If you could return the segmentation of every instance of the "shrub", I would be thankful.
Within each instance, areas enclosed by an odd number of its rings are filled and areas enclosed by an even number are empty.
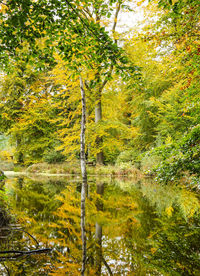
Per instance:
[[[61,151],[52,150],[52,151],[47,152],[44,157],[44,161],[50,164],[60,163],[65,161],[65,157],[62,153]]]
[[[133,163],[131,164],[139,163],[139,154],[140,156],[139,152],[138,152],[134,150],[127,150],[122,152],[121,152],[117,158],[116,163],[116,165],[119,165],[125,163]]]
[[[150,171],[152,170],[160,164],[162,160],[162,157],[160,156],[156,153],[147,152],[147,153],[141,155],[141,167],[142,171]]]
[[[0,160],[5,161],[13,161],[13,155],[12,151],[2,150],[0,152]]]
[[[160,152],[160,156],[162,156],[162,162],[153,170],[156,172],[158,180],[166,183],[179,180],[185,173],[187,171],[190,175],[194,175],[199,178],[200,176],[200,125],[198,125],[190,129],[188,133],[183,136],[179,141],[175,142],[170,146],[167,145],[156,149],[155,150],[157,153]]]

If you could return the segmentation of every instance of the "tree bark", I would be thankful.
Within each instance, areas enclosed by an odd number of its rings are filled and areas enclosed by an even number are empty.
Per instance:
[[[16,141],[17,156],[16,157],[17,164],[22,165],[24,164],[24,157],[22,151],[20,149],[22,141],[21,143],[21,137],[17,136]]]
[[[97,125],[99,121],[102,120],[102,113],[101,96],[101,91],[99,91],[98,94],[98,102],[95,107],[95,122]],[[103,151],[101,149],[96,155],[96,163],[100,165],[102,165],[104,161],[103,155]],[[96,147],[101,146],[102,142],[103,142],[101,137],[97,137],[96,141],[97,145],[98,146]]]
[[[81,227],[82,247],[82,264],[81,275],[84,276],[85,274],[86,260],[87,256],[86,243],[86,239],[85,218],[85,205],[87,190],[87,173],[86,166],[85,145],[85,139],[86,119],[86,108],[85,93],[82,78],[80,77],[81,98],[82,104],[82,118],[81,123],[80,148],[81,169],[82,177],[81,199]]]
[[[101,77],[101,84],[97,93],[97,103],[95,107],[95,122],[97,125],[99,121],[102,120],[102,112],[101,95],[104,88],[108,81],[108,78],[105,78],[104,81]],[[117,38],[115,37],[115,33],[118,20],[118,16],[121,8],[121,4],[119,0],[119,3],[116,4],[116,8],[115,13],[113,24],[112,31],[114,41],[117,45]],[[104,162],[104,158],[102,148],[96,155],[96,163],[100,165],[102,165]],[[96,17],[96,22],[100,22],[101,18],[99,12],[99,8],[95,9]],[[97,137],[96,141],[97,145],[97,147],[100,147],[103,142],[103,140],[101,137]],[[108,75],[111,75],[113,70],[113,65],[111,65],[109,70]]]

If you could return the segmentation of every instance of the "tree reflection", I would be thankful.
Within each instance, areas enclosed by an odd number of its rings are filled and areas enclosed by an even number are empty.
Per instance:
[[[95,264],[96,274],[97,276],[101,275],[102,257],[102,227],[100,223],[96,222],[95,228],[96,228],[95,234],[96,244],[95,248],[96,250],[96,260]],[[100,182],[97,182],[96,185],[97,185],[96,192],[97,194],[102,195],[103,195],[104,189],[104,184]],[[102,204],[101,198],[98,198],[96,202],[96,205],[97,211],[103,211],[103,202]]]
[[[111,182],[99,180],[95,181],[90,181],[90,195],[86,202],[87,259],[85,275],[173,275],[198,275],[199,267],[199,252],[198,243],[200,239],[199,200],[196,194],[181,187],[162,187],[153,183],[145,181],[139,185],[119,180]],[[82,247],[80,221],[80,183],[71,182],[56,184],[47,182],[43,183],[26,179],[20,187],[17,183],[12,194],[17,196],[12,196],[14,212],[20,218],[25,217],[26,223],[23,219],[21,224],[28,225],[27,230],[45,245],[50,244],[54,249],[51,258],[40,261],[35,256],[27,258],[23,265],[19,262],[14,265],[17,272],[17,265],[28,271],[28,275],[34,275],[34,269],[37,275],[47,275],[48,270],[53,275],[81,275]],[[38,268],[32,262],[33,258],[37,262]],[[29,272],[32,263],[33,270]]]

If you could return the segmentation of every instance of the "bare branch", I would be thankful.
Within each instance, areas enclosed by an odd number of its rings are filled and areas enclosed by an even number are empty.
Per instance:
[[[93,18],[93,16],[91,12],[87,6],[85,9],[84,7],[84,11],[88,14],[90,18]]]
[[[36,242],[37,246],[39,246],[39,242],[35,239],[37,238],[35,238],[28,232],[22,229],[15,228],[3,227],[2,226],[1,230],[7,230],[16,231],[20,231],[26,233],[28,235]]]
[[[119,10],[120,12],[121,7],[121,3],[117,3],[115,15],[114,20],[112,31],[113,35],[113,38],[115,36],[115,32],[118,20]],[[116,38],[114,39],[115,43],[117,43],[117,39]]]
[[[26,255],[37,254],[50,252],[53,250],[49,248],[43,248],[45,249],[32,250],[28,251],[12,250],[4,251],[0,251],[0,255],[4,255],[5,256],[0,256],[0,261],[3,261],[7,259],[16,259],[22,256]],[[14,254],[15,255],[10,255],[9,257],[9,254]],[[7,255],[8,253],[8,256],[5,255]]]
[[[102,257],[103,262],[107,269],[109,273],[109,275],[113,276],[113,274],[110,268],[110,267],[104,258]]]

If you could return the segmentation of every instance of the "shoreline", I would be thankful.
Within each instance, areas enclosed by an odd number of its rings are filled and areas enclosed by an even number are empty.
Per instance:
[[[35,175],[42,176],[48,176],[46,177],[53,176],[57,177],[59,176],[63,177],[65,176],[69,176],[80,177],[81,179],[81,174],[73,173],[74,174],[66,173],[59,173],[55,174],[42,172],[37,172],[33,173],[27,172],[20,172],[8,171],[4,171],[4,173],[6,177],[13,176],[21,176],[19,175],[26,176],[31,176]],[[131,178],[136,176],[132,174],[115,175],[111,174],[88,174],[89,177],[100,177],[100,176],[117,178],[118,177],[129,177]],[[146,176],[144,175],[144,177],[148,177]]]

